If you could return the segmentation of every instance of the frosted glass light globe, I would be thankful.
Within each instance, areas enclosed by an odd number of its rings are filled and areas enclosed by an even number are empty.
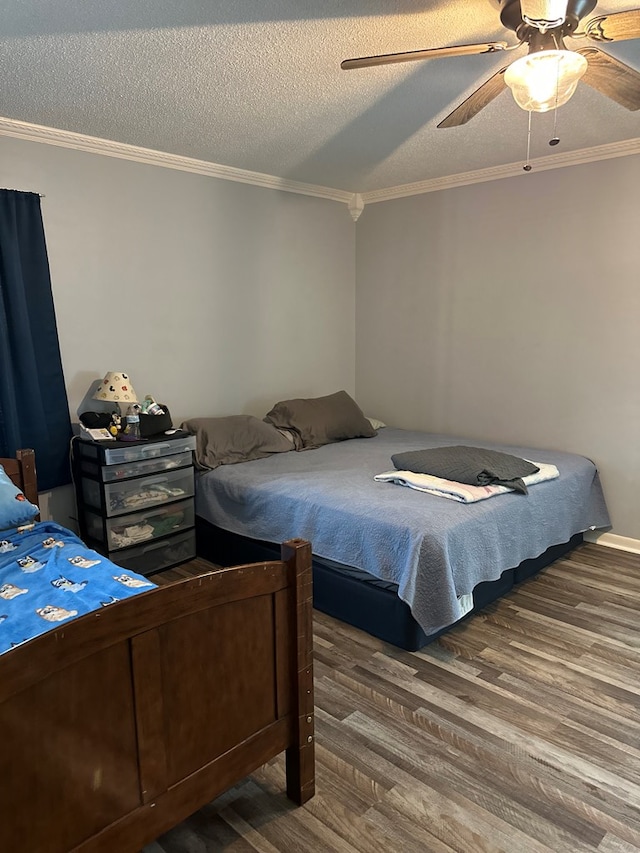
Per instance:
[[[549,50],[535,52],[517,60],[508,67],[504,75],[504,81],[511,90],[515,100],[521,108],[528,111],[545,112],[566,103],[575,92],[578,82],[587,69],[587,60],[580,53],[564,50]]]

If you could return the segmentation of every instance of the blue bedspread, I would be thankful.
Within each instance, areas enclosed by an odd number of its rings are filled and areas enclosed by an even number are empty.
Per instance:
[[[307,451],[281,453],[265,459],[221,467],[197,476],[196,514],[224,529],[249,537],[278,543],[297,536],[311,541],[313,554],[360,569],[398,585],[398,591],[427,635],[454,623],[466,612],[463,600],[479,582],[498,579],[501,573],[590,528],[608,527],[610,523],[596,467],[588,458],[569,453],[471,441],[467,439],[387,428],[373,438],[348,440]],[[463,504],[390,483],[374,482],[374,476],[392,468],[391,456],[398,452],[463,443],[492,448],[537,462],[551,463],[559,469],[559,478],[530,487],[528,496],[511,492],[476,503]]]
[[[27,527],[20,531],[2,531],[0,542],[0,654],[72,619],[136,594],[153,589],[156,585],[144,577],[123,569],[89,548],[71,531],[53,522],[45,521]]]

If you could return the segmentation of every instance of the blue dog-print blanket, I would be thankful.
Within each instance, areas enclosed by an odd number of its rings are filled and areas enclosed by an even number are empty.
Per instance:
[[[90,549],[71,531],[53,522],[45,521],[0,533],[0,563],[0,654],[13,648],[39,635],[62,625],[72,619],[136,594],[150,590],[156,585],[145,577],[119,567],[103,556]]]

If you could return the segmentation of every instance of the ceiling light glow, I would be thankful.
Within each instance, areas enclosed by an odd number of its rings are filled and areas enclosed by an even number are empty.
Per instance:
[[[575,92],[578,82],[587,69],[587,60],[580,53],[564,50],[545,50],[530,54],[517,60],[508,67],[504,75],[504,81],[511,90],[515,100],[521,108],[528,111],[545,112],[565,104]]]

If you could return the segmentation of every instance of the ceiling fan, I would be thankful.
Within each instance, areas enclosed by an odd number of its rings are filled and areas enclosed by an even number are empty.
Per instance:
[[[564,44],[564,37],[575,39],[586,38],[598,44],[640,38],[640,8],[591,18],[581,32],[578,28],[581,20],[595,9],[598,0],[495,0],[499,2],[501,23],[516,34],[518,41],[514,46],[504,42],[491,42],[443,47],[343,60],[340,67],[344,70],[435,58],[509,51],[528,44],[529,53],[497,71],[436,126],[440,128],[464,125],[509,86],[517,103],[525,110],[543,112],[560,106],[568,101],[581,79],[590,86],[629,110],[640,110],[640,73],[596,47],[588,46],[570,51]]]

